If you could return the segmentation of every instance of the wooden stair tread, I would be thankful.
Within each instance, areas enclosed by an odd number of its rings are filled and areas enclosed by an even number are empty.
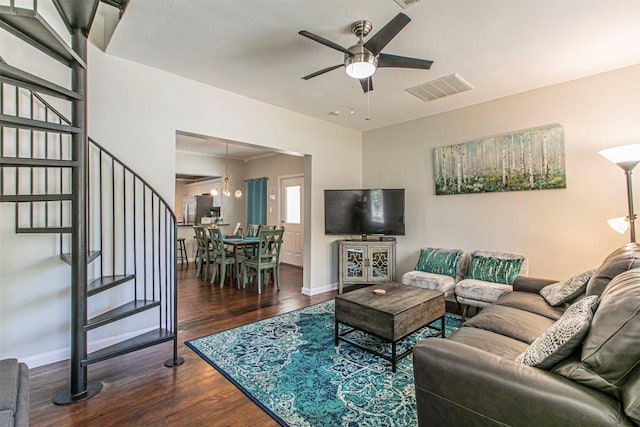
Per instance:
[[[174,337],[174,333],[162,328],[158,328],[113,345],[109,346],[88,354],[86,359],[81,361],[81,365],[84,366],[102,361],[137,350],[172,340]]]
[[[91,296],[102,292],[129,281],[134,279],[135,275],[131,274],[129,275],[117,275],[103,276],[89,282],[87,286],[87,296]]]
[[[101,314],[88,320],[84,330],[91,330],[144,311],[151,309],[160,305],[160,301],[148,300],[135,300]]]

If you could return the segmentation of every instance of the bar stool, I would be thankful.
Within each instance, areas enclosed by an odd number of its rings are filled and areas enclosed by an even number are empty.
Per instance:
[[[184,264],[185,259],[187,263],[187,267],[189,264],[186,248],[185,242],[185,238],[178,238],[177,241],[178,244],[176,260],[181,262],[181,264]]]

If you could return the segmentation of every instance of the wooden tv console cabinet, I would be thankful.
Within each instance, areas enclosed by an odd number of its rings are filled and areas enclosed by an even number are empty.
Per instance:
[[[339,293],[342,294],[344,284],[357,284],[383,282],[391,282],[395,281],[396,248],[396,241],[368,241],[342,240],[338,242],[339,248]]]

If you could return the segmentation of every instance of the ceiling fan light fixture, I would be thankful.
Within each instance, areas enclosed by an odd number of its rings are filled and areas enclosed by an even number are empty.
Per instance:
[[[348,76],[358,80],[370,77],[376,71],[378,60],[376,56],[374,55],[361,45],[356,45],[349,49],[351,51],[351,55],[345,55],[345,68]]]
[[[361,79],[366,78],[374,74],[376,67],[372,64],[368,62],[354,62],[356,63],[349,64],[346,68],[346,72],[348,76],[358,80]]]

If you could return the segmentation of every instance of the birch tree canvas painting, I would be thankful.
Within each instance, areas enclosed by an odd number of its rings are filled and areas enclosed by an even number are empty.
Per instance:
[[[566,188],[566,178],[563,128],[559,124],[530,129],[459,144],[434,148],[434,166],[436,195],[441,195]]]

